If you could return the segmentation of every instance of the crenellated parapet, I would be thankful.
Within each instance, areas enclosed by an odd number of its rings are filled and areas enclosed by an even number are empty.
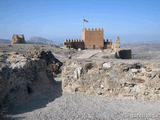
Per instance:
[[[113,39],[104,39],[104,49],[112,49],[112,44],[113,46],[112,40]]]
[[[83,42],[83,40],[77,39],[67,39],[66,38],[65,43],[79,43]]]
[[[86,49],[110,49],[116,51],[120,50],[120,39],[117,35],[116,40],[117,41],[113,42],[112,39],[104,39],[104,29],[102,28],[83,28],[82,31],[82,37],[81,39],[83,40],[77,39],[66,39],[64,43],[64,47],[68,48],[79,49],[77,48]]]
[[[104,29],[102,28],[83,28],[83,31],[88,32],[104,32]]]
[[[66,48],[70,48],[79,49],[79,48],[84,49],[85,45],[84,47],[84,41],[79,39],[66,39],[64,43],[64,47]]]
[[[112,43],[112,39],[104,39],[104,42],[107,43]]]

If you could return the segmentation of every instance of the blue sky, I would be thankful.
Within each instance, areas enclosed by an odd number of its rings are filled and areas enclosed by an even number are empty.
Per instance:
[[[110,38],[114,40],[117,35],[121,36],[120,37],[121,41],[126,42],[149,41],[156,40],[160,40],[160,0],[0,0],[0,38],[11,39],[13,33],[23,33],[28,40],[32,36],[40,36],[52,40],[62,41],[66,38],[81,38],[82,22],[83,18],[85,18],[90,22],[86,24],[85,23],[85,27],[90,28],[104,28],[105,38]]]

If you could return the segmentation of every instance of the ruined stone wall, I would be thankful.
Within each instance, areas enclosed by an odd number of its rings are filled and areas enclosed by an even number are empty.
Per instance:
[[[64,47],[67,48],[69,48],[80,49],[78,48],[83,49],[85,48],[84,43],[82,40],[66,40],[64,43]]]
[[[23,54],[14,53],[8,54],[6,56],[7,58],[4,63],[3,66],[0,66],[0,114],[4,107],[5,106],[19,104],[23,103],[29,96],[30,94],[35,93],[45,93],[46,91],[54,89],[55,82],[54,79],[54,75],[60,72],[60,68],[63,64],[57,59],[54,56],[50,51],[44,52],[46,51],[41,51],[37,53],[37,51],[31,51],[30,53],[29,51],[25,57]],[[4,56],[0,56],[1,59]]]
[[[25,39],[23,34],[13,34],[11,44],[21,44],[26,43],[25,40]]]
[[[103,62],[103,61],[98,63],[97,61],[86,61],[85,63],[85,60],[80,61],[76,60],[70,60],[65,63],[65,64],[62,71],[62,86],[63,92],[76,93],[76,92],[81,93],[83,93],[89,95],[98,95],[117,98],[123,99],[127,98],[128,99],[139,99],[143,100],[160,101],[160,64],[151,62],[125,61],[114,60],[114,61],[110,60]]]
[[[94,28],[96,29],[91,28],[93,29],[88,28],[90,29],[83,29],[82,32],[82,40],[83,40],[85,44],[85,48],[88,49],[99,49],[104,47],[104,30],[99,28],[100,29]]]

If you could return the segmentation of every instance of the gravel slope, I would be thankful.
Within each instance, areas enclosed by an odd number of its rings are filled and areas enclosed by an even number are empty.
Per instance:
[[[32,100],[30,100],[24,104],[22,105],[17,106],[11,109],[10,108],[9,116],[12,117],[8,120],[98,120],[147,120],[160,120],[160,103],[156,103],[145,101],[127,100],[121,100],[109,99],[104,97],[98,96],[87,96],[80,94],[63,94],[62,96],[57,98],[52,101],[47,100],[52,96],[44,97],[41,94],[41,98],[39,97],[32,97]],[[28,110],[32,107],[32,104],[35,105],[36,100],[40,107],[35,109],[28,111],[27,112],[27,108]],[[47,104],[42,107],[41,103],[46,103]],[[26,112],[22,111],[26,109]]]

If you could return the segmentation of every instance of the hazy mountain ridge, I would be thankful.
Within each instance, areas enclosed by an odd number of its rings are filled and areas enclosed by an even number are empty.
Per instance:
[[[0,43],[10,43],[10,40],[8,39],[0,39]]]
[[[46,44],[50,44],[51,42],[52,41],[45,38],[36,36],[33,36],[35,37],[31,37],[28,41],[27,39],[27,42],[32,43]]]

